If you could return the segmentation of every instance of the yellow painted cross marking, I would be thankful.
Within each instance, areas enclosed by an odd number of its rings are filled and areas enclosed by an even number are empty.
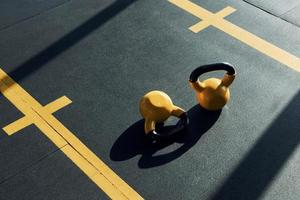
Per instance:
[[[3,128],[4,131],[9,135],[11,135],[28,126],[34,123],[33,122],[28,116],[25,116],[20,119],[10,124]],[[62,97],[50,103],[43,108],[45,110],[49,113],[51,114],[64,107],[73,102],[65,96]]]
[[[235,25],[228,21],[223,18],[236,10],[231,7],[227,7],[219,12],[215,14],[188,0],[168,0],[168,1],[182,9],[199,18],[203,20],[202,21],[188,28],[192,31],[196,33],[206,28],[211,25],[239,40],[243,42],[253,48],[287,66],[299,72],[300,72],[300,59],[296,56],[284,50],[279,48],[272,44],[245,30],[236,25]]]
[[[52,113],[71,103],[71,100],[64,96],[49,104],[44,107],[11,78],[0,68],[0,91],[13,105],[25,115],[24,117],[14,122],[3,128],[9,136],[33,123],[44,134],[69,158],[100,188],[112,199],[144,199],[115,173],[86,146],[69,130],[58,120],[52,115]]]

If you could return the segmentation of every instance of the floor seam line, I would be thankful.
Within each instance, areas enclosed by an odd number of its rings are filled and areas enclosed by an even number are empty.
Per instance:
[[[300,5],[300,3],[298,4],[292,8],[283,13],[284,14],[279,15],[279,17],[280,17],[286,14],[294,9]]]
[[[280,15],[278,15],[274,14],[267,10],[256,5],[252,3],[247,1],[248,0],[243,0],[244,3],[245,1],[245,3],[254,7],[273,16],[286,22],[294,26],[295,26],[300,29],[300,26],[296,24],[293,22],[287,20],[281,17],[285,14],[287,13],[284,13]],[[298,5],[292,8],[291,10],[300,5],[299,3]],[[289,9],[287,12],[290,11]]]
[[[24,18],[19,20],[16,22],[12,24],[7,25],[1,28],[0,27],[0,32],[3,31],[4,31],[17,25],[22,24],[22,23],[30,20],[36,17],[48,12],[61,6],[73,0],[66,0],[66,1],[62,3],[49,8],[45,10],[43,10],[35,14]]]
[[[19,171],[7,177],[0,181],[0,185],[4,184],[4,183],[18,175],[27,170],[32,168],[41,162],[45,159],[52,155],[52,154],[56,153],[61,150],[61,148],[65,147],[65,146],[69,144],[66,144],[60,148],[57,147],[55,150],[51,152],[46,154],[36,161],[37,162],[32,163],[29,165],[25,167]]]

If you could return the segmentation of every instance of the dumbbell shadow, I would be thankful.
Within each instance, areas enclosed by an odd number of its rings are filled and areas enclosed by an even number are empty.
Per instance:
[[[222,111],[208,111],[202,108],[198,104],[188,111],[189,120],[189,124],[185,130],[183,130],[179,137],[177,137],[169,141],[162,143],[158,143],[152,144],[148,142],[144,132],[144,120],[140,120],[133,124],[126,130],[120,136],[115,142],[111,149],[110,154],[110,158],[115,161],[122,161],[127,160],[136,156],[141,155],[138,165],[141,168],[149,168],[162,165],[172,161],[176,159],[182,155],[195,145],[202,135],[208,131],[214,124],[218,119]],[[173,145],[171,144],[178,143],[179,148],[175,148],[172,152],[164,153],[166,154],[155,155],[168,146]],[[172,126],[165,126],[164,129],[168,129],[172,128]]]

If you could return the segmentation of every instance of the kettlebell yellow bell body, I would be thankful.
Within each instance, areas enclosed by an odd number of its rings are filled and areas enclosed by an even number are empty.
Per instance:
[[[178,117],[183,116],[181,115],[186,113],[185,112],[182,108],[179,107],[174,105],[170,97],[165,93],[161,91],[156,90],[147,93],[141,98],[139,107],[141,115],[142,115],[145,120],[145,127],[144,125],[145,133],[147,134],[151,132],[155,131],[155,124],[157,123],[161,123],[168,119],[171,115]]]
[[[216,63],[218,64],[207,65],[199,67],[192,72],[190,78],[189,82],[191,87],[196,91],[196,96],[199,103],[202,107],[208,110],[214,111],[222,109],[230,99],[230,94],[229,87],[234,80],[236,74],[233,66],[227,63]],[[199,76],[207,72],[214,71],[217,70],[226,70],[227,72],[222,79],[212,78],[207,79],[202,82],[198,80]]]

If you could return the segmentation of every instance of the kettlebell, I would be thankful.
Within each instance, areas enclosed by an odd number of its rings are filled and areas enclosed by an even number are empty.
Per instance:
[[[183,109],[179,107],[174,105],[170,97],[165,93],[161,91],[155,90],[149,92],[142,97],[140,101],[139,109],[142,116],[145,120],[144,129],[146,135],[150,138],[154,140],[158,140],[167,139],[178,133],[186,127],[188,123],[188,119],[187,114]],[[180,119],[176,126],[172,129],[167,132],[161,133],[156,130],[156,124],[162,123],[170,117],[170,116],[174,116]]]
[[[229,87],[234,80],[236,75],[235,69],[231,64],[227,63],[217,63],[215,64],[205,65],[197,68],[190,74],[189,83],[192,88],[196,91],[196,96],[199,103],[202,107],[208,110],[214,111],[222,109],[230,99],[230,94]],[[222,80],[217,78],[210,78],[202,82],[198,80],[201,75],[208,72],[215,71],[217,70],[224,70],[227,72],[224,76]]]

